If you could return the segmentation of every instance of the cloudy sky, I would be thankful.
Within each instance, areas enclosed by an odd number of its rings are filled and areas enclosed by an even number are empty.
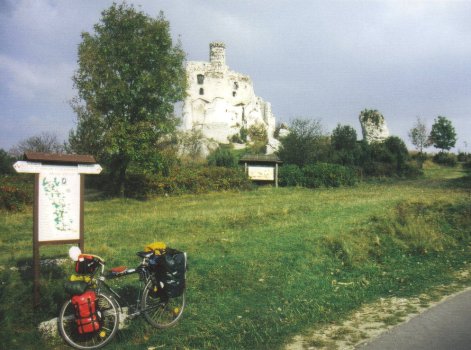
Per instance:
[[[408,141],[407,134],[419,116],[430,126],[438,115],[443,115],[451,120],[458,134],[457,150],[471,152],[471,1],[395,1],[231,0],[127,0],[154,18],[161,10],[170,22],[173,38],[181,40],[188,60],[208,60],[210,41],[223,41],[226,45],[226,61],[232,70],[251,75],[256,94],[270,102],[278,122],[288,122],[296,117],[320,119],[328,133],[339,123],[351,125],[361,134],[358,116],[362,109],[378,109],[385,117],[391,133]],[[0,148],[8,150],[20,141],[43,132],[53,132],[61,139],[66,139],[70,129],[74,127],[75,117],[68,103],[75,94],[71,78],[77,66],[77,49],[82,31],[90,32],[101,17],[101,11],[110,6],[111,0],[0,0]]]

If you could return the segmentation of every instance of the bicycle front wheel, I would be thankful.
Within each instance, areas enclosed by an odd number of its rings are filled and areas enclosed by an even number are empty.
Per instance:
[[[61,335],[66,342],[73,347],[79,349],[96,349],[104,346],[111,341],[118,329],[119,321],[119,316],[118,307],[114,301],[109,297],[103,294],[97,294],[96,307],[97,315],[99,320],[100,328],[96,331],[88,333],[80,333],[75,318],[75,309],[70,300],[64,303],[61,309],[58,319],[58,326]]]
[[[185,295],[184,291],[179,297],[169,298],[159,291],[158,287],[150,280],[144,288],[141,306],[145,317],[149,323],[158,328],[168,328],[174,326],[182,316],[185,305]]]

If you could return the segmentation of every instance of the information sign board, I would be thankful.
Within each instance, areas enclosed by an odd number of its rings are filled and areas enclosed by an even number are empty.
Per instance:
[[[19,173],[28,173],[35,174],[33,217],[33,249],[34,305],[39,306],[39,272],[40,260],[39,247],[43,245],[72,243],[78,243],[82,250],[84,250],[83,219],[83,203],[84,181],[83,174],[99,174],[102,170],[101,166],[95,163],[95,159],[91,156],[85,155],[58,155],[28,152],[25,155],[25,161],[19,161],[14,164],[14,169]]]
[[[274,166],[257,166],[249,165],[248,168],[248,175],[251,180],[264,181],[274,181],[275,177],[275,171]]]
[[[59,167],[55,172],[39,173],[39,180],[38,203],[38,242],[48,241],[75,240],[80,240],[80,200],[80,175],[77,173],[68,173]]]

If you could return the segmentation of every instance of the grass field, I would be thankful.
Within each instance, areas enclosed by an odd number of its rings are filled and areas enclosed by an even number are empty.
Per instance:
[[[352,188],[306,190],[301,188],[262,188],[248,192],[213,193],[204,195],[158,198],[146,201],[112,200],[85,202],[85,242],[87,251],[104,257],[109,265],[134,265],[139,262],[134,253],[153,241],[162,240],[171,246],[188,252],[190,269],[188,273],[187,308],[181,321],[176,327],[168,330],[155,330],[140,319],[132,321],[129,328],[119,332],[109,349],[145,349],[152,347],[171,349],[280,349],[294,335],[313,327],[343,318],[361,305],[388,296],[409,296],[421,293],[434,286],[451,282],[453,272],[470,262],[471,220],[471,182],[460,170],[427,166],[425,177],[419,180],[364,183]],[[0,335],[3,345],[10,349],[59,349],[64,347],[61,341],[41,340],[36,328],[38,323],[56,316],[65,296],[61,286],[71,268],[42,268],[42,295],[40,309],[32,311],[31,270],[15,269],[31,263],[32,249],[32,224],[31,211],[13,214],[2,212],[0,219]],[[41,247],[43,258],[66,258],[68,246]]]

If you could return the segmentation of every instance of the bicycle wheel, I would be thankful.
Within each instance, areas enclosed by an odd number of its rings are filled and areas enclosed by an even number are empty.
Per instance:
[[[185,306],[185,293],[178,297],[173,298],[169,298],[158,292],[155,284],[150,280],[144,288],[141,304],[142,309],[145,317],[149,323],[158,328],[168,328],[175,325],[181,317]]]
[[[75,320],[75,309],[70,300],[64,303],[61,309],[58,319],[58,326],[61,335],[68,344],[77,349],[97,349],[109,343],[117,332],[119,323],[119,316],[118,307],[114,301],[109,297],[103,294],[97,294],[96,306],[97,314],[100,321],[100,329],[95,332],[80,334]]]

